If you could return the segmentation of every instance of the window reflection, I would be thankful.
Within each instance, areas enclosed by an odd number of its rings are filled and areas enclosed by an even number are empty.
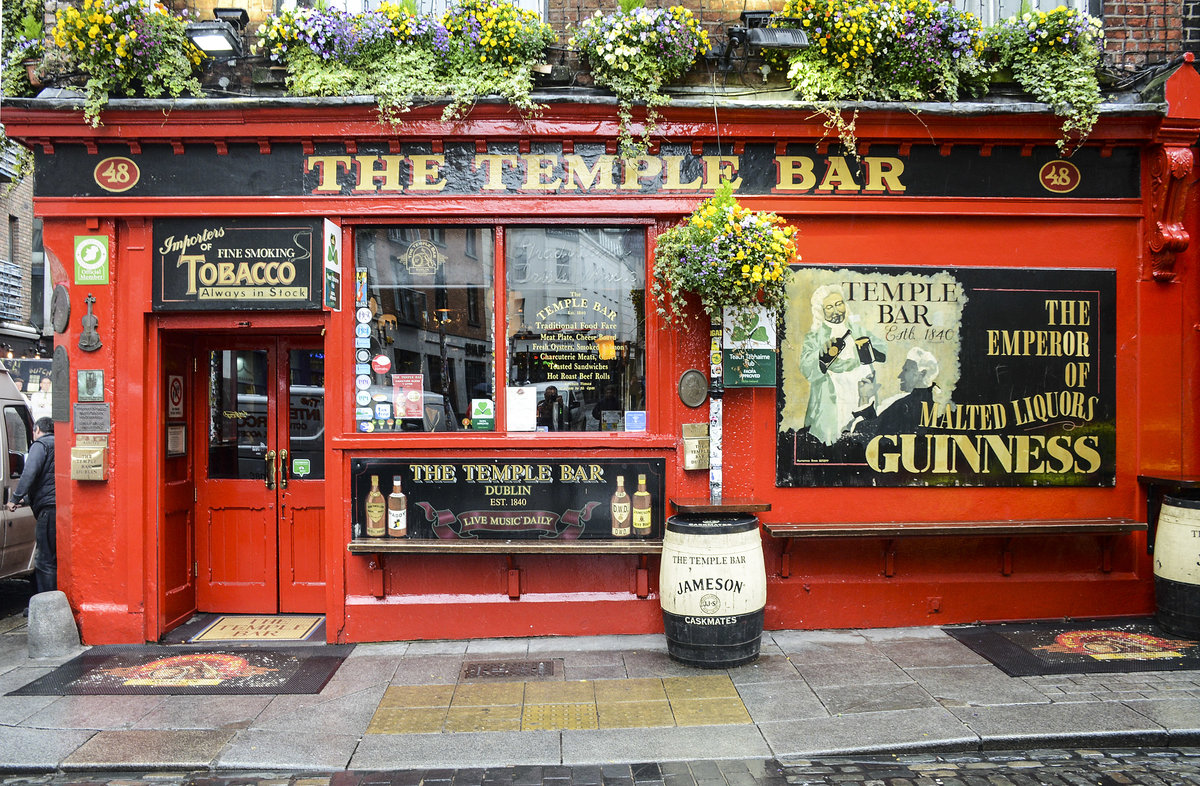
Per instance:
[[[355,232],[356,267],[355,418],[359,431],[457,431],[472,399],[491,400],[494,350],[492,304],[478,292],[492,293],[493,234],[490,228],[466,227],[363,227]]]
[[[509,418],[511,430],[623,431],[626,411],[644,411],[644,349],[645,240],[641,228],[514,228],[507,232],[509,325],[508,330],[509,386],[532,389],[527,397],[535,402],[531,419]]]

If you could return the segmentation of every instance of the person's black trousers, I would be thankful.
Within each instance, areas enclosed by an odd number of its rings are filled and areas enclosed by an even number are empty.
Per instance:
[[[37,515],[35,535],[36,547],[34,559],[34,569],[36,590],[38,593],[57,590],[56,513],[56,505],[45,508]]]

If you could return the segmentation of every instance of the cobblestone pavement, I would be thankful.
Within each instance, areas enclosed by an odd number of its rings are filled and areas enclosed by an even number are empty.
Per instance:
[[[90,773],[0,776],[0,786],[857,786],[1200,786],[1200,747],[1108,750],[1039,750],[977,754],[912,755],[865,757],[835,757],[782,763],[776,760],[736,760],[584,766],[520,766],[493,768],[313,773]]]

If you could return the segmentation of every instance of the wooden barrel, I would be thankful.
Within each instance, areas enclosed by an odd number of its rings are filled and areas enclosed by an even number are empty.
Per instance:
[[[754,662],[759,656],[766,598],[766,580],[761,537],[757,518],[753,516],[719,516],[679,515],[668,518],[663,543],[659,587],[669,656],[677,661],[702,668],[726,668]]]
[[[1154,568],[1157,612],[1156,619],[1159,626],[1171,634],[1194,639],[1200,637],[1200,500],[1165,496],[1160,510],[1154,542]]]

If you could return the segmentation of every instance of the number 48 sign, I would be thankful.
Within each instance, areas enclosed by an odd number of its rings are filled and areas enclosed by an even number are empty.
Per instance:
[[[137,185],[140,180],[140,170],[138,166],[132,159],[125,157],[109,157],[101,161],[94,169],[93,176],[96,183],[102,188],[110,192],[117,193],[125,192]]]

